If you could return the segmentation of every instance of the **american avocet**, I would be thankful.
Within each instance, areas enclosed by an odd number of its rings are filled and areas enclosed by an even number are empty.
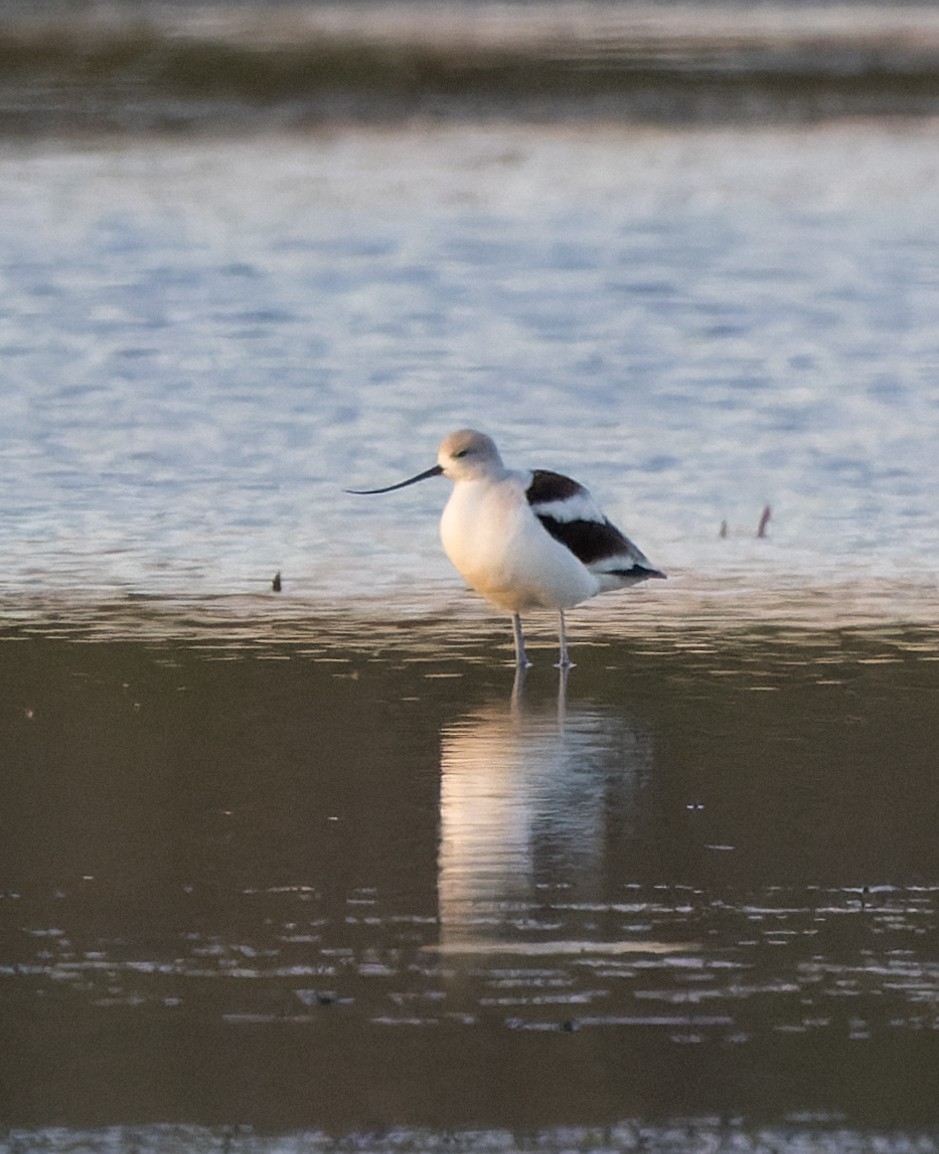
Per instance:
[[[441,474],[456,483],[441,519],[440,534],[446,555],[468,584],[494,604],[512,613],[517,667],[528,667],[520,614],[533,609],[553,609],[559,613],[560,668],[570,667],[563,611],[605,591],[624,588],[650,578],[664,577],[634,544],[607,519],[586,488],[566,476],[546,470],[511,470],[505,467],[492,438],[468,428],[448,435],[440,445],[437,464],[416,476],[384,488],[347,491],[361,496],[389,492]]]

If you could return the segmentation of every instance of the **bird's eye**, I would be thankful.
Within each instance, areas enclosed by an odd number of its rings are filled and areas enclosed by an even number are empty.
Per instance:
[[[454,458],[459,459],[463,458],[467,456],[470,450],[465,448],[458,451],[453,454]]]

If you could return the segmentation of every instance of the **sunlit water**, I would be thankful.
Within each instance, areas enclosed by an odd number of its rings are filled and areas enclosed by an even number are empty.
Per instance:
[[[152,141],[78,147],[5,145],[0,162],[4,289],[0,410],[3,591],[13,594],[57,590],[209,595],[263,591],[280,568],[287,593],[313,598],[384,595],[421,585],[417,600],[450,598],[455,581],[436,543],[435,519],[447,493],[445,481],[381,498],[349,498],[341,488],[386,483],[431,464],[441,435],[467,423],[491,432],[509,462],[572,472],[666,571],[817,584],[838,580],[935,588],[939,535],[935,510],[939,283],[939,233],[934,206],[939,171],[933,122],[918,124],[850,124],[767,131],[455,127],[276,137],[229,143]],[[764,504],[772,505],[771,541],[751,542]]]

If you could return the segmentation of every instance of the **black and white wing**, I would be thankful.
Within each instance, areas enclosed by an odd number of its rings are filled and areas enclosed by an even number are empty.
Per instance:
[[[566,547],[592,572],[611,588],[630,584],[650,578],[662,578],[666,575],[655,568],[645,556],[602,512],[588,490],[571,478],[546,470],[534,470],[526,494],[530,507],[549,534]]]

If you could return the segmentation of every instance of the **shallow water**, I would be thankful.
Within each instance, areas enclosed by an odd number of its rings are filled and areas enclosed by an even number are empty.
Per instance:
[[[508,645],[482,620],[453,637],[450,620],[429,617],[398,633],[363,619],[334,623],[311,613],[278,638],[256,603],[247,647],[248,613],[170,628],[107,642],[105,622],[30,621],[6,628],[0,646],[5,742],[0,1062],[7,1149],[198,1149],[218,1142],[233,1150],[332,1149],[339,1139],[371,1149],[506,1148],[622,1148],[627,1139],[651,1149],[775,1148],[888,1149],[936,1143],[937,933],[936,663],[932,627],[742,628],[721,619],[618,636],[599,627],[581,644],[565,690],[545,653],[514,693]]]
[[[556,118],[386,117],[382,128],[339,121],[287,133],[279,105],[241,136],[135,134],[70,136],[68,117],[47,128],[41,136],[0,145],[0,509],[0,762],[0,1150],[33,1150],[933,1150],[939,1145],[936,778],[939,282],[936,121],[847,120],[662,128],[615,115]],[[368,500],[341,490],[393,482],[431,464],[439,437],[465,423],[493,433],[510,463],[563,469],[585,481],[670,580],[583,606],[569,620],[576,669],[559,686],[551,620],[527,621],[535,669],[513,689],[508,626],[461,587],[435,540],[444,482]],[[101,131],[115,109],[93,83],[77,106]],[[773,508],[767,538],[755,537],[763,506]]]

